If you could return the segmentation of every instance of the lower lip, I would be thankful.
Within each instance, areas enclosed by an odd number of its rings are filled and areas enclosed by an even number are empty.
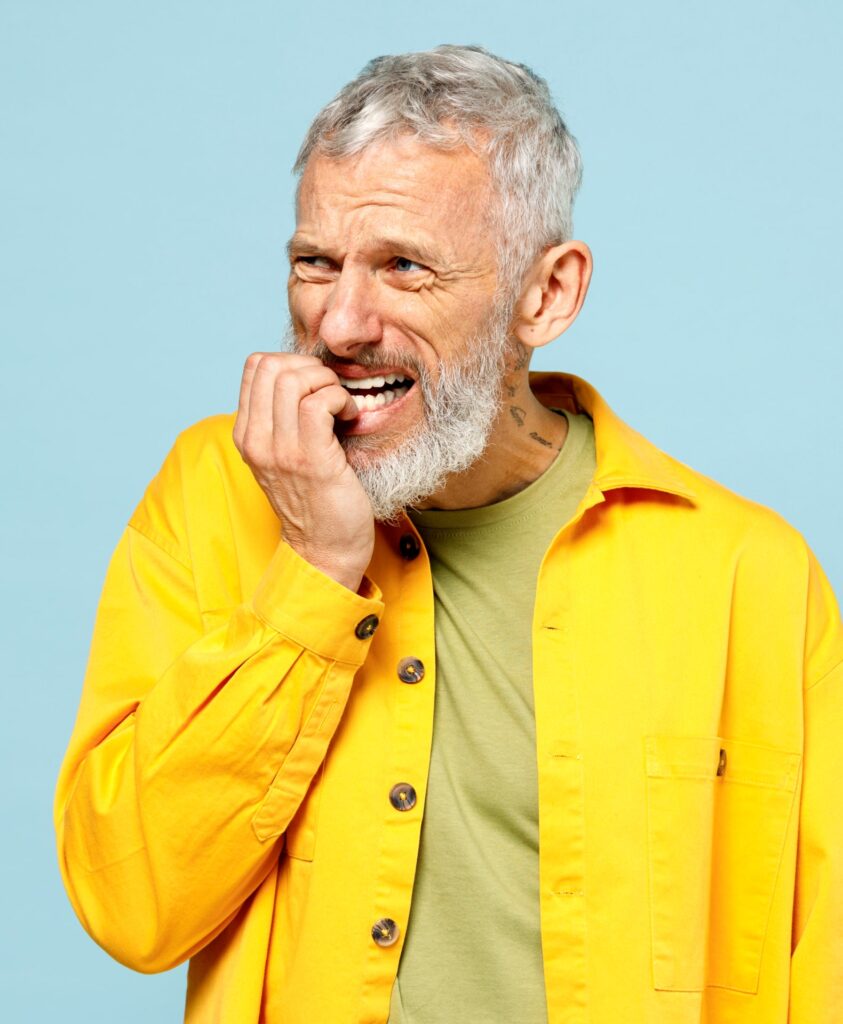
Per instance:
[[[401,411],[408,401],[417,392],[417,385],[413,384],[406,393],[399,398],[393,400],[390,404],[373,409],[359,409],[356,418],[343,424],[345,435],[359,435],[377,432],[384,429],[396,415],[400,415]]]

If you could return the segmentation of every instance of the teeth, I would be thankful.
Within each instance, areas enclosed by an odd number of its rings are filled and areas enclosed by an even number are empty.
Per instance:
[[[386,384],[393,384],[397,382],[403,382],[409,379],[399,374],[389,374],[384,376],[377,376],[359,379],[348,379],[340,377],[340,381],[344,387],[350,390],[375,388],[382,387]]]
[[[390,404],[407,393],[410,387],[401,387],[393,390],[389,390],[376,395],[357,395],[352,393],[352,398],[359,410],[373,410]]]

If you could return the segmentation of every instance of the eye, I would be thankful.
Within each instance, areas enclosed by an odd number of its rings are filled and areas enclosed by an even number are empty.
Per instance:
[[[423,270],[427,269],[421,264],[404,257],[397,257],[394,264],[394,269],[399,272],[404,273],[416,270]]]
[[[323,269],[330,269],[332,263],[326,257],[320,256],[315,256],[306,255],[296,257],[296,262]]]

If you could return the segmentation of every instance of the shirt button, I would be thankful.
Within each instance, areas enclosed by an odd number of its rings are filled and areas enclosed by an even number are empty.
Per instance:
[[[401,555],[405,560],[410,561],[414,560],[420,554],[420,546],[416,537],[412,533],[408,533],[401,536],[399,543],[399,550]]]
[[[408,657],[399,661],[397,668],[397,673],[400,679],[406,683],[418,683],[424,678],[425,670],[423,663],[418,658]]]
[[[392,805],[396,810],[403,811],[411,810],[415,805],[417,801],[417,795],[413,786],[404,783],[394,785],[390,792],[389,798]]]
[[[395,921],[388,918],[382,918],[373,925],[371,931],[372,938],[376,944],[382,947],[387,947],[392,945],[397,941],[400,931]]]
[[[355,634],[360,640],[368,639],[374,634],[379,624],[379,620],[377,616],[372,614],[367,616],[358,623],[355,629]]]

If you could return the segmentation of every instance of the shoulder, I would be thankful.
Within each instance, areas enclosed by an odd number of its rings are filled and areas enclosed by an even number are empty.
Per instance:
[[[236,413],[222,413],[207,417],[193,424],[178,434],[170,454],[177,460],[190,465],[213,459],[236,463],[241,461],[239,453],[233,443],[233,430]]]
[[[218,414],[203,419],[193,424],[178,434],[158,473],[150,485],[152,494],[163,494],[174,489],[180,492],[206,482],[208,477],[221,474],[226,477],[248,474],[248,470],[234,444],[232,433],[236,414]]]
[[[733,489],[661,451],[660,456],[677,486],[687,497],[682,499],[682,512],[673,518],[686,543],[694,545],[693,560],[699,564],[734,573],[737,584],[745,585],[752,579],[761,589],[785,585],[794,593],[801,589],[804,596],[815,560],[803,533],[776,510]]]
[[[179,551],[184,558],[192,534],[217,530],[230,520],[232,508],[244,504],[260,510],[268,504],[233,441],[234,413],[209,416],[193,424],[178,434],[159,471],[149,483],[128,524],[161,545]]]
[[[674,459],[669,459],[695,495],[694,506],[695,532],[705,560],[716,563],[719,558],[728,566],[731,580],[733,610],[744,611],[748,621],[782,624],[797,630],[803,658],[805,685],[809,688],[843,660],[843,627],[836,597],[823,569],[802,533],[775,510],[745,497]]]
[[[788,546],[805,553],[807,549],[806,543],[799,530],[774,509],[745,495],[667,455],[663,457],[671,464],[677,477],[683,480],[692,496],[692,504],[701,523],[736,534],[749,543],[770,543]]]

